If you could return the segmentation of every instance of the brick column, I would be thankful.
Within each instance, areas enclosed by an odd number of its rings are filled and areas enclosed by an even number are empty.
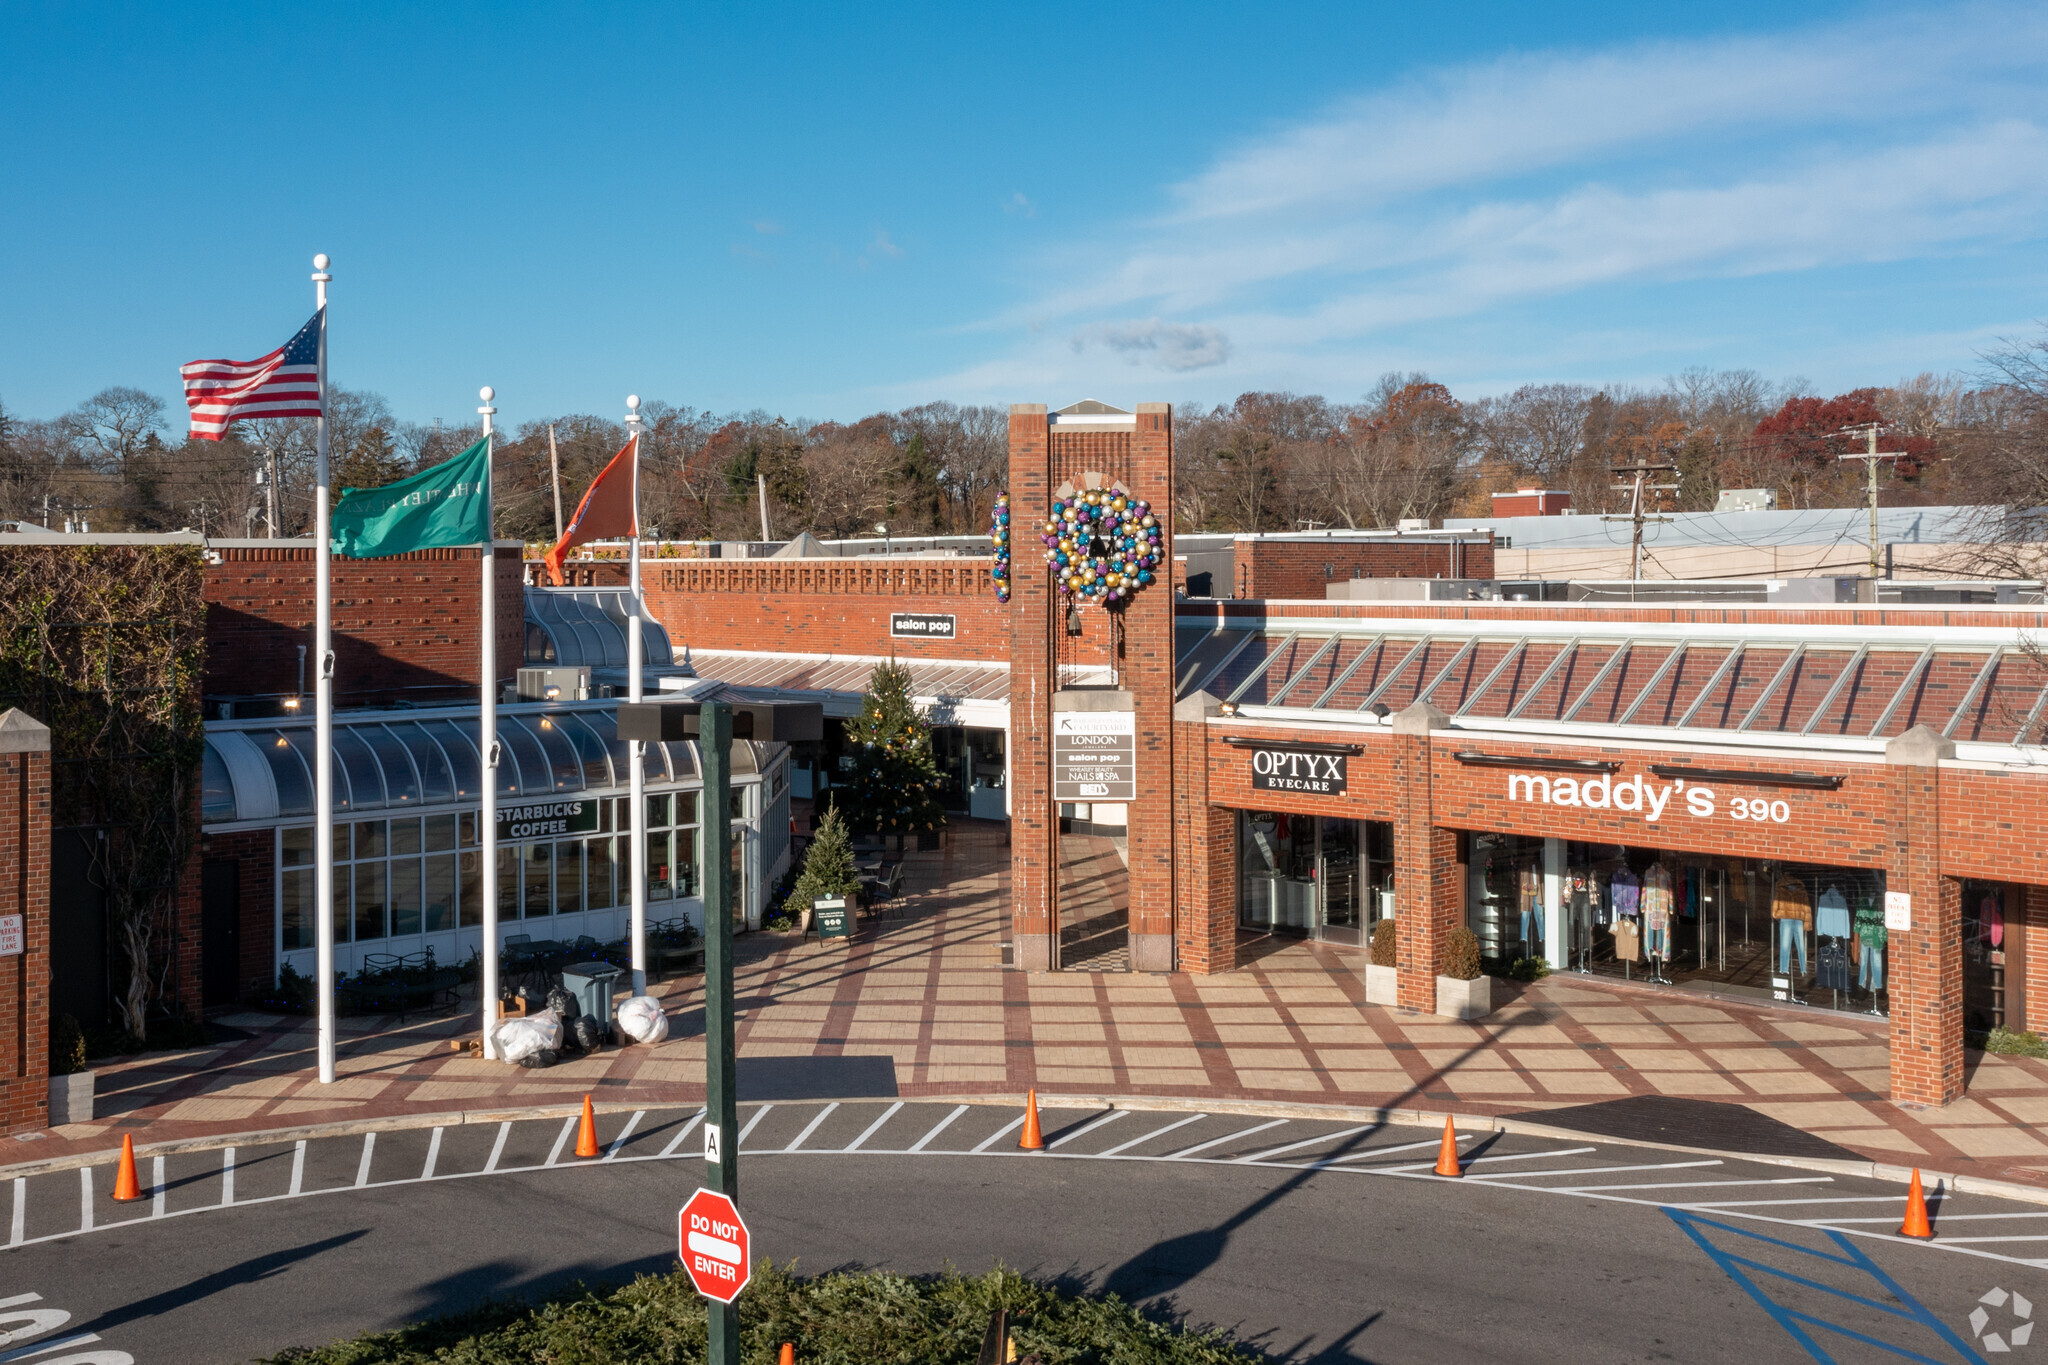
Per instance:
[[[1056,604],[1035,529],[1048,516],[1052,489],[1048,411],[1044,404],[1013,404],[1009,420],[1013,574],[1010,604],[1010,746],[1013,965],[1027,971],[1050,971],[1057,939],[1058,813],[1051,799],[1051,691],[1054,684],[1052,633]]]
[[[23,917],[23,952],[0,957],[0,1135],[48,1126],[50,770],[50,731],[18,709],[0,715],[0,916]]]
[[[1177,911],[1175,932],[1178,969],[1196,974],[1212,974],[1233,970],[1237,965],[1236,913],[1237,903],[1237,813],[1209,803],[1206,717],[1217,714],[1219,700],[1206,692],[1198,692],[1175,705],[1175,755],[1179,765],[1174,775]]]
[[[1939,762],[1954,757],[1955,745],[1928,727],[1918,725],[1885,745],[1891,780],[1892,853],[1887,868],[1887,890],[1911,896],[1912,929],[1888,934],[1891,1092],[1893,1100],[1943,1106],[1964,1091],[1960,882],[1939,873]]]
[[[1463,906],[1458,895],[1457,837],[1455,831],[1439,828],[1434,824],[1432,792],[1432,732],[1449,724],[1446,714],[1425,702],[1417,702],[1393,716],[1395,782],[1401,795],[1394,831],[1398,997],[1400,1006],[1434,1014],[1436,1007],[1436,983],[1449,931],[1463,920]]]
[[[2022,961],[2015,966],[2023,973],[2025,1011],[2024,1024],[2028,1029],[2037,1031],[2048,1024],[2048,887],[2027,885],[2022,888],[2024,925]],[[2008,965],[2008,971],[2015,970],[2014,965]]]
[[[1154,583],[1134,596],[1123,612],[1122,656],[1117,663],[1124,688],[1132,694],[1136,711],[1138,800],[1129,806],[1128,846],[1131,968],[1138,972],[1168,972],[1174,969],[1176,888],[1173,827],[1175,759],[1174,732],[1174,602],[1171,584],[1172,538],[1169,512],[1174,504],[1171,405],[1160,403],[1137,404],[1127,488],[1150,504],[1163,527],[1161,568]]]

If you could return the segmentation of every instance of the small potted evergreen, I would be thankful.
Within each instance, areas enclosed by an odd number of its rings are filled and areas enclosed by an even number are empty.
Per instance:
[[[1460,925],[1451,930],[1446,940],[1443,969],[1436,979],[1437,1014],[1465,1020],[1482,1018],[1491,1012],[1491,979],[1482,972],[1478,941],[1468,926]]]
[[[1391,1007],[1398,1005],[1397,935],[1395,918],[1389,916],[1381,919],[1375,924],[1371,933],[1368,964],[1365,969],[1367,1003]]]
[[[803,869],[792,888],[785,903],[786,908],[796,913],[798,932],[809,933],[814,900],[845,896],[850,908],[858,905],[861,885],[846,826],[836,806],[827,810],[808,849]]]

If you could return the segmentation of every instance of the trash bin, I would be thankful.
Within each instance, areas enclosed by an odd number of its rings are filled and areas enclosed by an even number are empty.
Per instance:
[[[562,971],[562,987],[577,999],[579,1011],[593,1019],[609,1038],[612,1025],[611,1003],[614,980],[622,974],[622,969],[607,962],[592,960],[565,966]]]

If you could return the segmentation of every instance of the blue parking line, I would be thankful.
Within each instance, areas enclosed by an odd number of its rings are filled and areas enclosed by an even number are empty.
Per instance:
[[[1823,1329],[1924,1365],[1954,1365],[1954,1360],[1926,1355],[1778,1303],[1750,1276],[1752,1271],[1794,1283],[1914,1323],[1934,1333],[1971,1365],[1987,1365],[1977,1352],[1869,1258],[1844,1234],[1830,1230],[1825,1234],[1843,1253],[1833,1254],[1666,1206],[1663,1211],[1821,1365],[1836,1365],[1833,1358],[1805,1328]],[[1709,1228],[1865,1274],[1897,1302],[1888,1303],[1773,1266],[1716,1246],[1701,1229]]]

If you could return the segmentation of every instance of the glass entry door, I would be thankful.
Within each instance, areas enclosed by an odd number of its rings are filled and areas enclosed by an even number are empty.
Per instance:
[[[1238,923],[1242,928],[1302,935],[1348,945],[1360,945],[1369,915],[1369,898],[1387,880],[1391,861],[1391,838],[1369,840],[1382,827],[1350,819],[1272,812],[1239,813],[1240,899]]]
[[[1321,887],[1319,937],[1352,946],[1361,943],[1365,911],[1365,888],[1360,856],[1360,823],[1353,819],[1321,817],[1318,832],[1318,879]]]

